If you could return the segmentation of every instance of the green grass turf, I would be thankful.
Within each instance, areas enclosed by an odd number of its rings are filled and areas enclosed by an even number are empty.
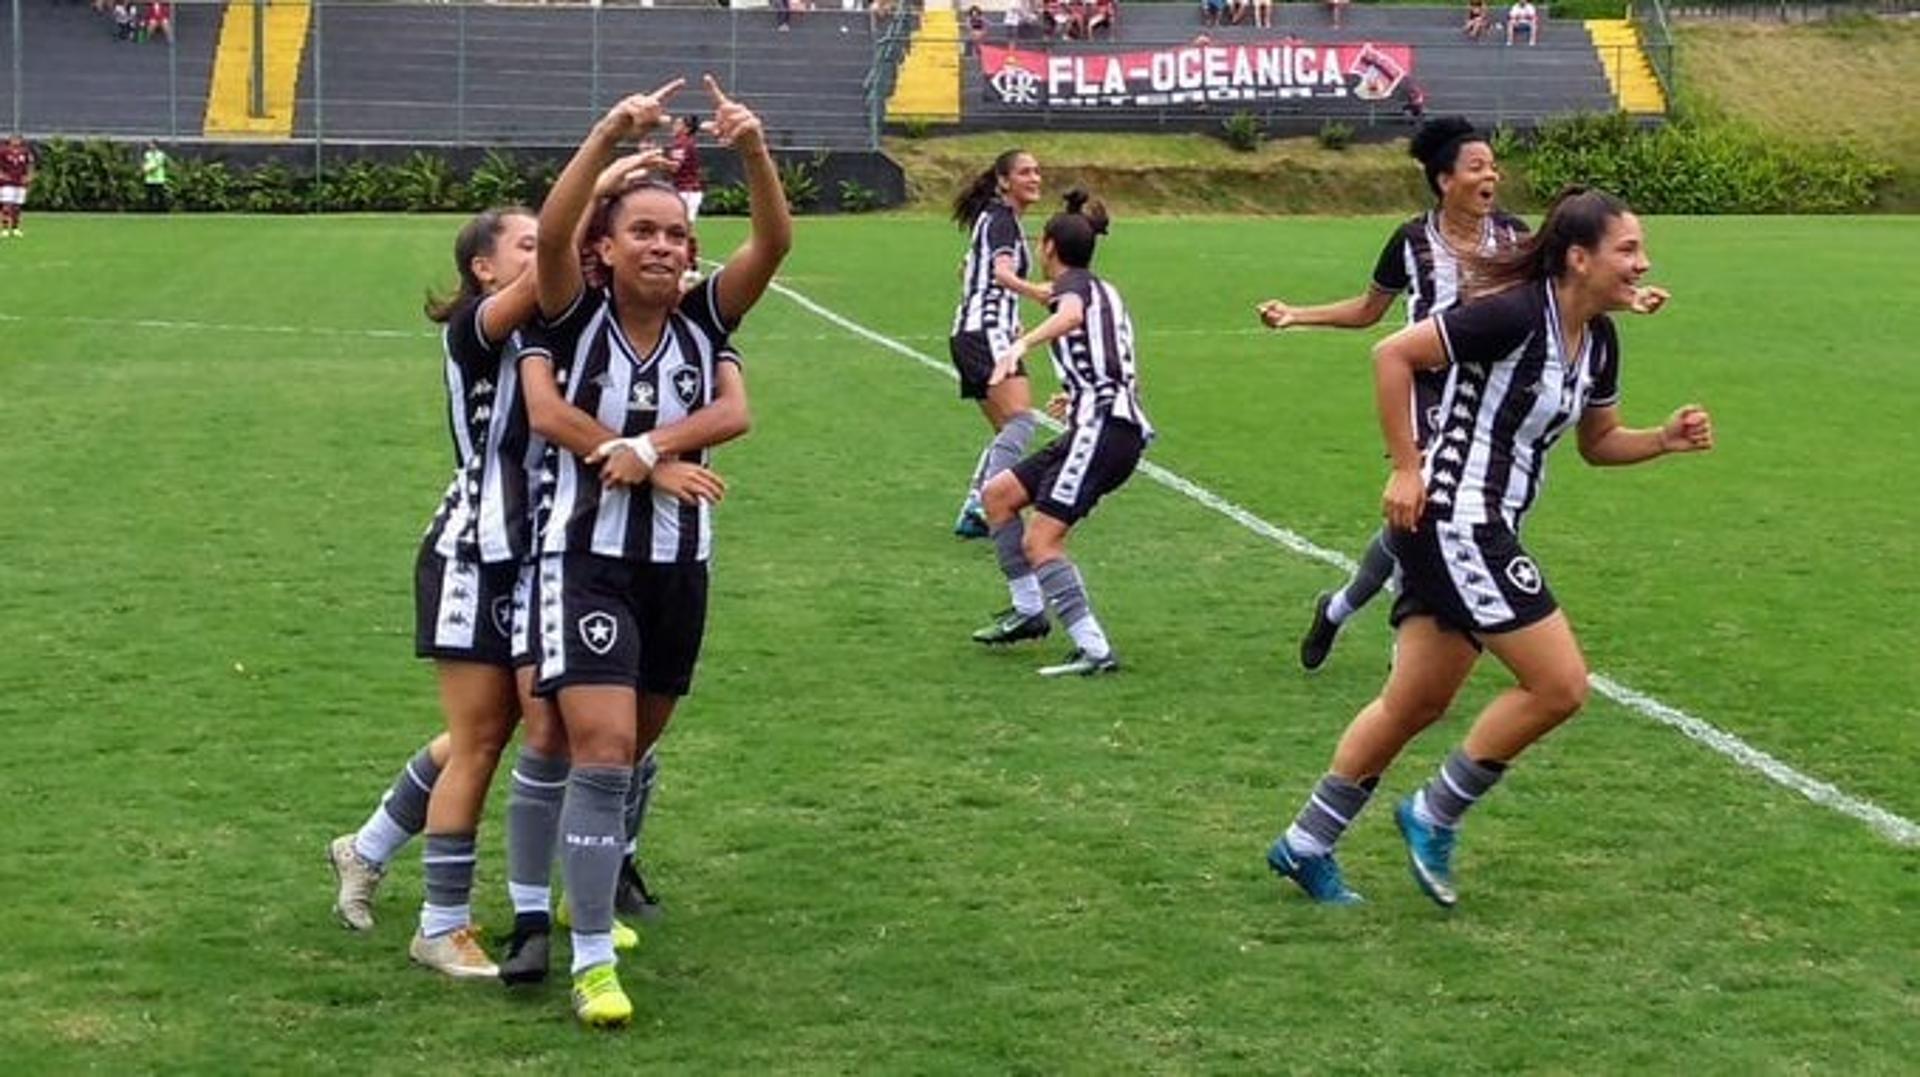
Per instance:
[[[449,470],[436,344],[417,315],[420,290],[445,279],[453,218],[169,219],[29,216],[29,237],[0,246],[0,581],[4,935],[0,1051],[8,1073],[159,1070],[543,1071],[644,1065],[668,1071],[1463,1071],[1895,1072],[1908,1069],[1920,1010],[1920,857],[1604,700],[1541,746],[1473,818],[1462,845],[1463,906],[1442,916],[1409,883],[1383,802],[1354,831],[1343,858],[1367,908],[1315,910],[1266,874],[1260,853],[1385,671],[1382,611],[1364,614],[1322,675],[1302,677],[1290,656],[1309,599],[1337,577],[1142,479],[1104,505],[1074,546],[1128,673],[1094,683],[1040,683],[1029,670],[1065,645],[985,654],[964,637],[1004,596],[988,551],[945,532],[985,427],[946,380],[769,296],[742,332],[758,426],[717,463],[727,476],[708,646],[697,691],[670,734],[647,849],[670,913],[624,968],[640,1017],[627,1035],[587,1035],[566,1017],[564,978],[523,996],[441,982],[404,962],[420,883],[411,848],[388,881],[371,938],[333,925],[323,842],[360,822],[403,759],[439,726],[430,670],[410,658],[410,559]],[[1908,817],[1920,816],[1920,654],[1912,497],[1920,326],[1910,295],[1920,220],[1654,220],[1655,276],[1677,293],[1668,312],[1623,325],[1628,420],[1649,423],[1689,399],[1714,408],[1722,445],[1713,455],[1602,473],[1561,452],[1528,537],[1595,665]],[[1329,547],[1357,553],[1373,529],[1382,468],[1367,399],[1366,334],[1250,332],[1256,299],[1330,300],[1361,288],[1390,220],[1121,221],[1101,260],[1135,308],[1147,405],[1163,432],[1152,458]],[[927,217],[803,221],[788,282],[821,302],[942,357],[961,237]],[[1503,678],[1488,670],[1385,782],[1394,797],[1420,782]],[[478,910],[496,929],[506,922],[498,784],[482,839]],[[740,234],[724,220],[703,226],[713,251]]]

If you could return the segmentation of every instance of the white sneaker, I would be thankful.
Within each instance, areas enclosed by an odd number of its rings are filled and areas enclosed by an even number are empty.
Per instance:
[[[494,979],[498,977],[499,969],[479,944],[475,928],[470,924],[445,935],[430,938],[416,933],[409,947],[409,956],[415,962],[456,979]]]
[[[354,846],[354,835],[348,834],[334,839],[328,846],[328,857],[338,881],[338,888],[333,910],[343,925],[355,931],[369,931],[375,926],[372,905],[377,888],[384,877],[385,869],[362,857]]]

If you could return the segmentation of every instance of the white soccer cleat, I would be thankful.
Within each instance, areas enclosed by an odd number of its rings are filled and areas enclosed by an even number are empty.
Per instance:
[[[354,846],[354,835],[348,834],[334,839],[328,846],[328,857],[338,881],[338,888],[333,911],[344,926],[356,931],[369,931],[374,927],[373,902],[377,889],[385,874],[384,868],[362,857]]]
[[[496,979],[499,974],[498,968],[479,944],[475,927],[468,925],[447,934],[430,938],[416,933],[409,947],[409,956],[415,962],[455,979]]]

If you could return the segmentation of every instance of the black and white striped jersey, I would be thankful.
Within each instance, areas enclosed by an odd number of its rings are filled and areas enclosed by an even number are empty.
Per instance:
[[[1392,234],[1377,260],[1372,283],[1376,289],[1394,294],[1405,293],[1408,326],[1456,307],[1471,288],[1471,268],[1444,238],[1437,211],[1427,211],[1401,224]],[[1439,423],[1438,404],[1453,373],[1449,370],[1416,372],[1412,405],[1416,434],[1423,447]],[[1487,257],[1523,238],[1530,230],[1524,221],[1497,210],[1483,220],[1480,241],[1473,256]]]
[[[444,370],[450,431],[455,451],[455,473],[427,532],[436,553],[449,559],[495,564],[520,560],[530,553],[533,531],[530,520],[528,460],[529,434],[517,370],[518,334],[498,343],[487,339],[481,319],[484,300],[476,299],[455,308],[443,329]]]
[[[1449,310],[1436,319],[1453,374],[1442,401],[1443,421],[1423,453],[1429,519],[1468,524],[1502,522],[1516,533],[1537,496],[1544,476],[1546,454],[1587,409],[1611,406],[1619,402],[1620,350],[1615,327],[1604,314],[1589,321],[1578,356],[1567,354],[1551,283],[1527,283]]]
[[[962,298],[953,323],[952,333],[1006,330],[1010,332],[1018,325],[1018,295],[994,280],[994,261],[1001,255],[1011,255],[1015,274],[1023,278],[1031,271],[1031,256],[1017,215],[1005,201],[996,199],[975,218],[963,271]]]
[[[1053,363],[1061,385],[1070,396],[1069,421],[1076,427],[1095,426],[1109,417],[1130,423],[1139,428],[1144,439],[1151,439],[1153,431],[1138,397],[1134,331],[1126,307],[1116,288],[1084,269],[1070,269],[1054,282],[1050,307],[1056,311],[1065,295],[1077,296],[1083,305],[1083,324],[1053,341],[1051,347]]]
[[[619,325],[610,291],[586,290],[562,317],[527,330],[527,352],[546,354],[569,368],[565,394],[570,403],[620,435],[633,436],[676,423],[713,401],[719,363],[739,363],[717,304],[717,272],[681,298],[650,355],[638,356]],[[602,488],[598,471],[565,450],[554,450],[552,504],[540,540],[541,553],[591,553],[639,563],[703,562],[711,553],[711,509],[705,502],[688,506],[648,485]],[[705,465],[705,451],[687,459]]]

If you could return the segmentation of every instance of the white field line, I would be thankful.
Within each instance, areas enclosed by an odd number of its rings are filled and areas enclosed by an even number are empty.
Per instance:
[[[1626,708],[1659,723],[1826,808],[1861,821],[1886,838],[1903,846],[1920,846],[1920,824],[1806,774],[1727,731],[1598,672],[1590,675],[1590,683],[1597,692]],[[1300,555],[1351,573],[1355,565],[1348,557],[1314,543],[1299,534],[1268,521],[1191,480],[1145,460],[1139,470],[1154,481]],[[804,309],[858,337],[951,377],[957,377],[950,364],[851,320],[777,282],[771,288]],[[1042,421],[1056,431],[1060,425],[1042,416]]]

